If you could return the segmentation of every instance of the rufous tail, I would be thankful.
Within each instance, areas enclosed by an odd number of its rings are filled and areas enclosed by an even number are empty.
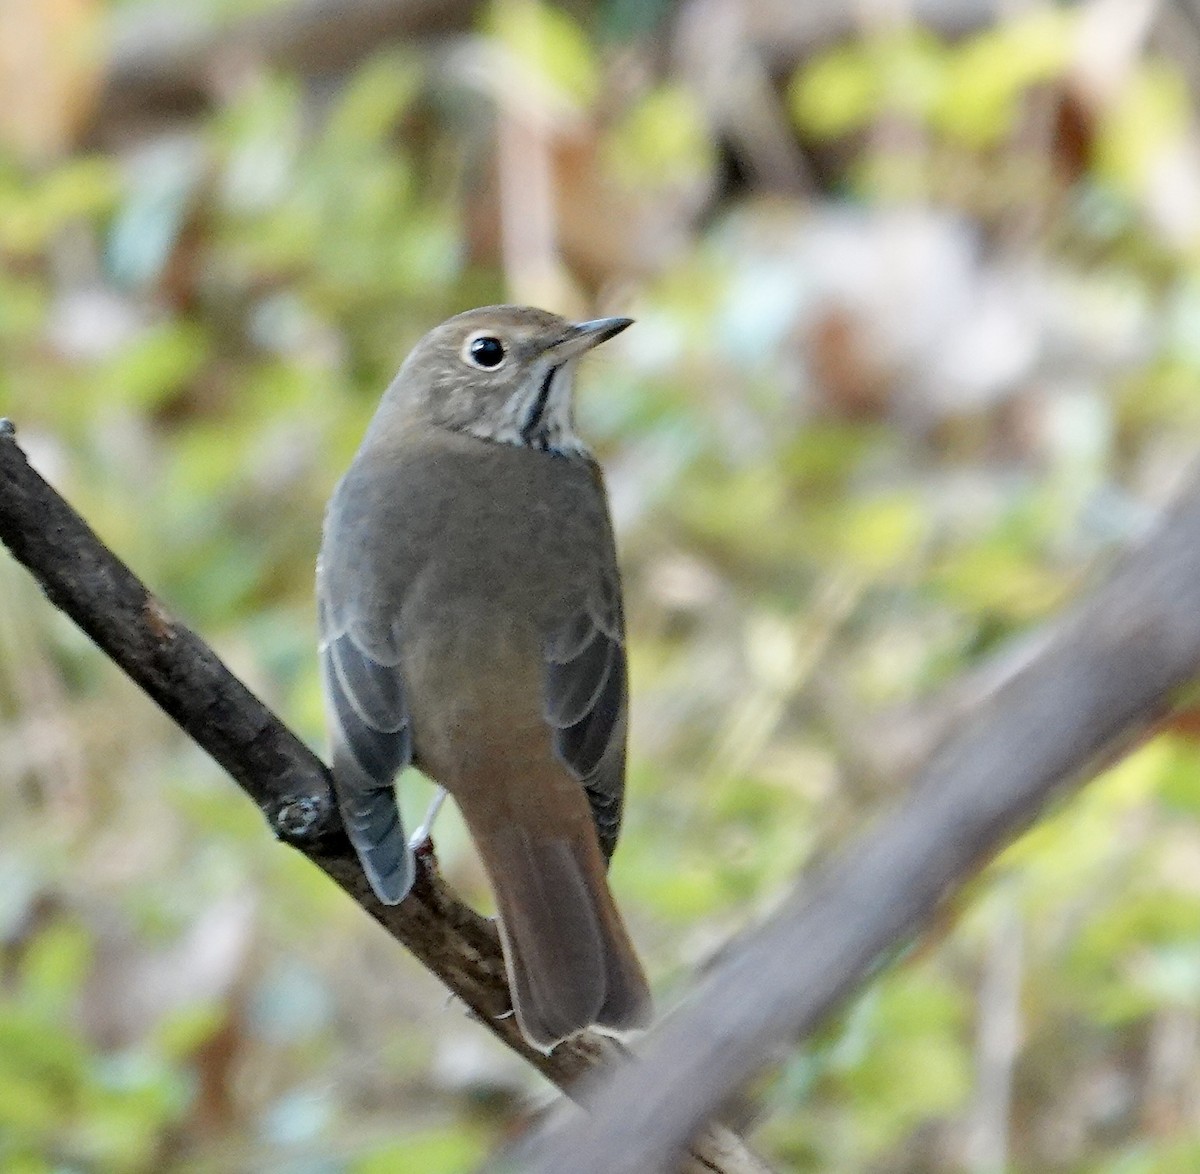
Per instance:
[[[463,811],[480,851],[496,897],[510,989],[518,1022],[528,1040],[543,1050],[591,1025],[623,1030],[646,1026],[652,1013],[651,1001],[646,978],[608,887],[604,861],[590,820],[570,820],[571,826],[548,835],[547,819],[531,827],[514,820],[479,828],[466,807]]]

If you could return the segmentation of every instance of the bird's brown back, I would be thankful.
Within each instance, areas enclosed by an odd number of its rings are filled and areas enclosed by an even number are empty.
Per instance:
[[[343,516],[325,562],[339,577],[326,588],[358,622],[386,634],[398,633],[401,668],[413,717],[415,761],[452,792],[462,758],[480,738],[461,734],[475,730],[487,744],[515,733],[549,746],[550,733],[541,711],[543,646],[548,638],[614,573],[615,552],[598,470],[587,458],[552,456],[432,428],[415,428],[364,448],[334,496],[357,503],[353,514]],[[388,542],[378,542],[377,533],[387,531]],[[615,584],[602,587],[616,598]]]

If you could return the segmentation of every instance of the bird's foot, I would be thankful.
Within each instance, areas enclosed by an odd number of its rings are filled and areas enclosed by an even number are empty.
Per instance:
[[[422,827],[409,841],[409,849],[418,860],[431,867],[436,866],[436,855],[431,835]]]

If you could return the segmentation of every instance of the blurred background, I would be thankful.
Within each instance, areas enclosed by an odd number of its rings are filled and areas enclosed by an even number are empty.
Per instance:
[[[454,311],[494,301],[530,301],[570,315],[631,314],[638,324],[589,362],[579,387],[579,423],[607,468],[626,576],[634,694],[630,802],[613,882],[665,1009],[733,932],[767,913],[793,878],[899,795],[919,763],[1036,644],[1038,631],[1162,506],[1200,443],[1200,4],[1149,0],[862,0],[491,0],[0,0],[0,404],[32,458],[118,553],[308,741],[322,747],[311,580],[323,505],[394,370],[421,333]],[[455,1172],[472,1167],[550,1096],[546,1086],[462,1013],[435,981],[300,857],[273,842],[249,801],[46,602],[21,568],[0,556],[0,1169],[25,1174],[115,1171]],[[934,929],[811,1043],[781,1054],[734,1113],[754,1145],[783,1171],[1171,1172],[1200,1166],[1200,721],[1185,714],[1002,855]],[[436,840],[444,872],[471,900],[487,892],[455,814],[444,813]],[[413,816],[429,793],[415,778],[403,788]]]

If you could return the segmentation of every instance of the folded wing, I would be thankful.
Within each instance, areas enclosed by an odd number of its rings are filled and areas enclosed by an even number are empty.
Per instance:
[[[605,859],[610,858],[619,834],[622,813],[627,701],[627,672],[619,598],[615,584],[603,583],[586,603],[548,640],[545,653],[544,714],[553,729],[556,754],[585,787]]]
[[[332,771],[343,821],[374,891],[383,903],[396,904],[409,892],[415,873],[394,791],[394,776],[412,760],[412,740],[409,714],[393,641],[369,640],[335,615],[322,593],[319,600],[321,674],[331,741]]]

